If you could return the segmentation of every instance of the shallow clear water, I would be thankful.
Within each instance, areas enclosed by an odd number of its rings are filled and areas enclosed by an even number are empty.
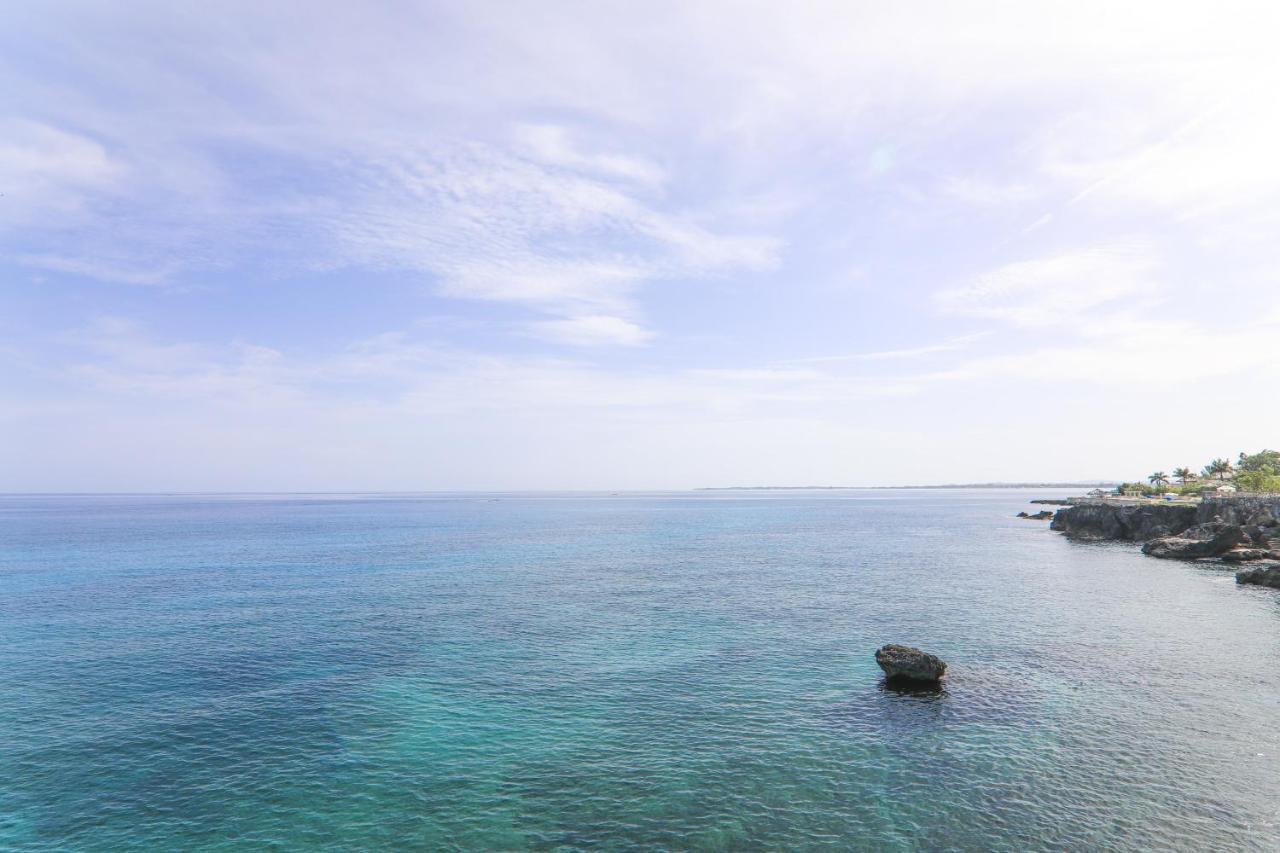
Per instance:
[[[1144,558],[1130,545],[1078,545],[1012,515],[1045,491],[853,492],[515,496],[0,497],[0,848],[35,849],[767,849],[1277,849],[1280,839],[1280,592],[1236,587],[1229,572]],[[884,642],[919,644],[951,662],[944,692],[905,694],[884,689],[871,653]]]

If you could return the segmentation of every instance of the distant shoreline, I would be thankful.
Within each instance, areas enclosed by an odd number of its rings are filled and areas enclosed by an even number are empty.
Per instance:
[[[694,491],[751,491],[782,490],[900,490],[945,489],[997,489],[1020,488],[1084,488],[1088,487],[1113,488],[1120,484],[1113,481],[1080,481],[1078,482],[1002,482],[955,484],[883,486],[832,486],[828,485],[802,486],[752,486],[700,487]]]

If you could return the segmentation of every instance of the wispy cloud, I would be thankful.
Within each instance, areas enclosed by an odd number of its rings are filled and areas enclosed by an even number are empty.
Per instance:
[[[1089,465],[1129,461],[1114,430],[1095,440],[1087,429],[1102,413],[1129,413],[1134,425],[1176,397],[1201,410],[1249,404],[1255,419],[1178,419],[1176,439],[1262,430],[1280,411],[1255,385],[1272,366],[1280,296],[1274,235],[1280,227],[1280,123],[1268,108],[1280,80],[1275,7],[1227,0],[1209,14],[1173,3],[1081,1],[1060,15],[1039,4],[726,3],[603,4],[566,0],[492,8],[485,4],[225,3],[202,8],[89,2],[10,4],[0,39],[6,70],[0,129],[0,267],[9,274],[0,335],[24,367],[8,384],[0,423],[26,423],[4,446],[45,448],[27,467],[35,481],[53,461],[85,472],[113,464],[112,477],[197,463],[152,458],[162,444],[209,463],[207,479],[269,446],[246,472],[401,472],[412,459],[431,482],[482,486],[477,469],[557,486],[614,473],[634,485],[664,466],[740,480],[994,479],[999,472],[958,469],[1003,458],[1012,432],[1028,437],[1012,477],[1028,476],[1056,435]],[[86,324],[86,317],[124,313],[145,322]],[[1144,449],[1156,439],[1136,425],[1120,430]],[[918,452],[902,458],[907,423]]]
[[[27,254],[17,258],[23,265],[35,268],[84,276],[102,281],[138,285],[157,285],[165,283],[177,269],[177,264],[168,263],[161,266],[148,268],[133,268],[117,266],[109,260],[98,258],[90,259],[37,254]]]
[[[971,344],[989,336],[990,332],[981,332],[949,338],[937,343],[917,347],[840,355],[822,356],[788,360],[782,363],[795,364],[809,364],[910,359],[946,352],[951,352],[965,348]]]
[[[1080,322],[1083,316],[1103,306],[1113,306],[1120,300],[1148,299],[1160,292],[1160,285],[1153,275],[1155,263],[1149,248],[1140,243],[1108,245],[1011,263],[974,278],[970,283],[938,292],[936,298],[940,307],[953,313],[1002,320],[1019,326],[1040,327],[1068,325]]]
[[[718,233],[695,223],[687,212],[663,212],[641,198],[632,185],[637,178],[654,179],[638,162],[601,156],[578,156],[569,148],[556,148],[551,166],[543,149],[536,160],[488,146],[457,146],[444,140],[435,148],[362,167],[355,182],[336,190],[344,197],[330,207],[322,222],[336,240],[330,263],[419,270],[430,275],[440,293],[453,297],[517,303],[576,322],[543,324],[542,329],[592,329],[601,311],[633,313],[630,296],[649,279],[720,276],[733,271],[766,269],[776,262],[777,240],[766,236]],[[637,334],[596,335],[597,342],[635,343],[649,335],[629,320]],[[564,145],[563,134],[550,135],[543,127],[542,146]],[[579,343],[580,336],[565,333],[547,338]]]
[[[10,118],[0,122],[0,192],[4,192],[4,203],[0,205],[0,223],[11,227],[64,226],[71,224],[67,218],[87,213],[92,202],[117,188],[127,171],[125,165],[112,157],[101,143],[93,139],[39,122],[20,118]]]
[[[519,145],[533,159],[546,165],[563,167],[611,178],[620,178],[646,185],[657,186],[666,180],[666,174],[658,165],[642,158],[610,153],[587,153],[573,140],[570,128],[552,124],[527,124],[516,127],[514,135]]]
[[[557,342],[578,346],[620,345],[635,346],[648,342],[654,335],[637,324],[618,317],[603,315],[582,315],[560,320],[541,321],[530,325],[531,332],[538,337]]]

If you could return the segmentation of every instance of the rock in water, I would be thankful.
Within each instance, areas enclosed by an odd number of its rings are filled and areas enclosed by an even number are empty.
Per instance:
[[[1171,503],[1159,504],[1108,502],[1068,506],[1058,511],[1050,528],[1076,539],[1096,539],[1142,541],[1158,537],[1176,536],[1197,522],[1197,509],[1195,505]]]
[[[1197,559],[1209,557],[1220,557],[1243,543],[1247,538],[1243,527],[1216,522],[1187,529],[1182,535],[1153,539],[1145,543],[1142,549],[1144,554],[1155,557],[1170,559]]]
[[[1270,563],[1261,565],[1236,573],[1236,580],[1237,584],[1253,584],[1280,589],[1280,563]]]
[[[881,647],[875,654],[876,661],[889,679],[897,679],[921,682],[937,682],[945,673],[947,664],[937,657],[916,648],[891,644]]]
[[[1221,558],[1224,562],[1231,563],[1247,562],[1266,559],[1271,556],[1271,552],[1258,548],[1238,547],[1223,554]]]

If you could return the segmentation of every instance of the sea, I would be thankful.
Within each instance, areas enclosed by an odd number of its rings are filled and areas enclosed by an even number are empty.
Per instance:
[[[1073,542],[1014,514],[1061,490],[948,489],[495,494],[13,495],[0,497],[0,849],[17,851],[292,850],[1109,850],[1280,850],[1280,591],[1238,586],[1222,567],[1147,559],[1131,544]],[[950,663],[940,690],[904,690],[884,683],[873,654],[884,643],[917,645]]]

